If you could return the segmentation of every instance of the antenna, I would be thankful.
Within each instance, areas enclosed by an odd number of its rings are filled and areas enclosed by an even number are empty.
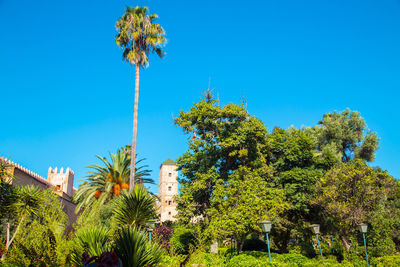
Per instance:
[[[244,106],[245,110],[247,110],[247,102],[244,96],[244,91],[242,91],[242,103]]]
[[[211,84],[211,78],[209,78],[208,88],[204,90],[205,91],[201,94],[206,98],[207,101],[211,101],[213,97],[212,93],[215,88],[211,89],[210,90],[211,86],[210,88]]]

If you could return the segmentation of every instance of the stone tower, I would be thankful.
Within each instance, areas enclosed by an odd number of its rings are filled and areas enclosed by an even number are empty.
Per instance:
[[[57,191],[61,191],[65,193],[70,196],[73,194],[73,190],[74,172],[69,168],[66,169],[65,174],[63,168],[61,168],[59,174],[57,168],[53,169],[50,167],[48,171],[48,175],[47,180],[55,186]]]
[[[177,220],[173,217],[177,215],[177,204],[173,197],[178,196],[178,176],[177,165],[173,160],[169,159],[164,162],[160,165],[159,183],[159,187],[158,192],[160,200],[159,206],[160,220],[161,222],[168,221],[174,221]]]

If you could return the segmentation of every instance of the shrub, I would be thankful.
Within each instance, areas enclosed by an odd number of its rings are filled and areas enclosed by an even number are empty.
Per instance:
[[[164,255],[161,259],[160,263],[160,267],[180,267],[181,261],[182,263],[185,259],[185,256],[181,255],[169,256],[171,255]]]
[[[283,262],[297,264],[295,265],[301,266],[306,263],[309,259],[306,257],[300,254],[291,253],[289,254],[274,254],[274,259],[276,259]]]
[[[155,228],[152,234],[152,238],[166,250],[169,251],[171,245],[170,240],[171,237],[173,233],[173,228],[165,225],[160,225]]]
[[[118,236],[114,243],[114,250],[121,261],[123,266],[137,267],[146,266],[155,266],[161,261],[162,251],[161,247],[156,244],[149,241],[146,233],[139,228],[135,227],[126,227],[118,231]]]
[[[400,266],[400,256],[396,255],[391,255],[393,256],[385,256],[371,259],[371,265],[374,265],[378,267],[395,267]]]
[[[195,242],[194,230],[186,228],[181,226],[180,226],[175,228],[171,238],[170,240],[173,252],[179,254],[188,254],[189,252],[190,245],[193,245]]]
[[[265,261],[260,260],[253,256],[245,254],[241,254],[241,255],[234,256],[229,262],[227,265],[229,267],[258,267],[265,266]]]
[[[215,267],[222,266],[220,267],[225,266],[224,261],[224,257],[221,255],[217,254],[213,254],[202,251],[197,251],[191,255],[188,263],[187,266],[191,266],[195,264],[197,264],[201,266],[211,266]]]

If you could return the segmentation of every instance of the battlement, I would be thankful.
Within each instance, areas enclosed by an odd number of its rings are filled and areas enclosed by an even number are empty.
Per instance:
[[[49,167],[48,173],[52,173],[56,174],[58,172],[58,168],[56,166],[53,170],[52,167]],[[65,174],[69,174],[70,172],[70,174],[74,175],[74,172],[68,167],[66,170]],[[63,166],[60,170],[60,173],[58,174],[63,174],[64,171]]]
[[[73,190],[74,172],[69,168],[67,168],[64,173],[64,168],[61,168],[59,172],[58,173],[58,169],[56,166],[55,168],[49,167],[47,180],[55,186],[57,191],[62,191],[69,195],[73,195]]]

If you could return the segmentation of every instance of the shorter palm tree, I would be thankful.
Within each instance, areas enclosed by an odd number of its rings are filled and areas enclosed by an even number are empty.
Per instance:
[[[15,228],[14,232],[11,237],[7,235],[5,250],[2,255],[1,260],[2,261],[4,260],[6,255],[20,228],[26,218],[31,215],[36,215],[40,208],[40,205],[44,202],[45,194],[35,186],[31,185],[27,186],[18,187],[16,194],[16,200],[13,204],[13,208],[15,209],[18,218],[18,222]],[[11,231],[10,230],[10,225],[8,222],[7,227],[7,232]]]
[[[78,203],[77,207],[77,211],[79,211],[84,207],[91,206],[95,202],[101,205],[110,200],[119,196],[120,196],[121,192],[126,192],[129,188],[130,162],[130,156],[125,149],[117,150],[116,154],[110,154],[111,161],[104,157],[96,156],[103,163],[102,165],[96,164],[89,166],[88,168],[92,169],[89,174],[86,181],[80,186],[78,191],[74,194],[74,201]],[[136,169],[137,174],[136,177],[137,181],[147,183],[154,184],[154,180],[149,177],[151,171],[146,169],[147,165],[143,165]],[[139,164],[144,160],[142,159],[137,162]]]
[[[145,227],[149,222],[153,222],[157,219],[156,204],[156,197],[147,191],[148,190],[141,185],[135,185],[132,191],[128,193],[124,194],[115,202],[114,211],[114,219],[118,225],[127,226]]]
[[[162,250],[160,246],[153,242],[153,243],[149,241],[146,232],[136,227],[123,227],[119,232],[114,244],[114,250],[118,256],[121,261],[123,266],[138,267],[151,266],[155,266],[161,261]]]

